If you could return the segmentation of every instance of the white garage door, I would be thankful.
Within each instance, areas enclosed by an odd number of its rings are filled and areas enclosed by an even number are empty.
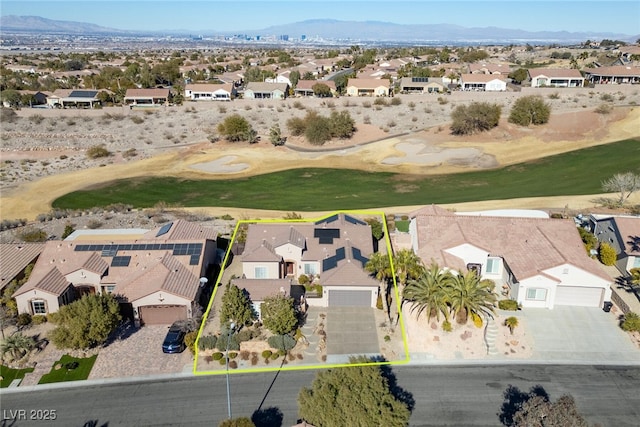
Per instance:
[[[601,288],[574,287],[568,286],[558,286],[556,292],[555,305],[570,305],[575,306],[598,307],[602,306],[603,302],[603,294],[604,290]]]
[[[329,290],[328,305],[332,307],[371,307],[372,294],[370,290]]]
[[[142,306],[139,308],[140,318],[142,323],[147,325],[162,324],[171,324],[177,320],[182,320],[187,319],[187,307],[179,305],[167,305],[165,306]]]

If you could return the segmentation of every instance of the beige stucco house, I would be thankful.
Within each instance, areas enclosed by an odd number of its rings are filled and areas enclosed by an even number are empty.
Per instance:
[[[561,69],[539,68],[534,68],[528,70],[531,87],[566,87],[570,88],[575,87],[584,87],[584,78],[578,69]]]
[[[203,293],[210,292],[205,287],[207,281],[201,280],[212,274],[216,257],[216,232],[187,221],[177,220],[135,236],[127,234],[125,239],[115,230],[110,230],[112,234],[74,235],[63,241],[47,241],[29,279],[14,295],[20,313],[45,314],[56,312],[60,307],[88,294],[112,293],[120,302],[124,316],[145,324],[169,324],[176,320],[191,318],[199,307]]]
[[[392,89],[389,80],[385,79],[370,79],[350,78],[347,83],[346,92],[347,96],[392,96]]]
[[[236,90],[234,84],[230,83],[218,84],[208,84],[199,83],[195,84],[187,84],[185,87],[185,99],[195,101],[230,101],[236,97]]]

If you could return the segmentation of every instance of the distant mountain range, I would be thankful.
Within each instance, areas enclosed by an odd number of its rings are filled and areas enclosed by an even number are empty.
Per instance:
[[[595,31],[591,32],[539,31],[535,32],[494,27],[475,27],[471,28],[448,24],[435,24],[407,25],[376,21],[343,21],[331,19],[316,19],[282,25],[272,26],[259,30],[217,31],[208,29],[196,30],[165,30],[142,32],[138,30],[123,30],[104,27],[89,23],[53,20],[35,16],[22,16],[8,15],[0,17],[0,32],[5,33],[17,32],[24,33],[51,33],[85,35],[111,34],[115,35],[158,34],[196,34],[206,36],[242,34],[249,36],[287,35],[291,38],[300,38],[303,34],[310,38],[318,38],[338,40],[408,42],[426,41],[439,42],[470,42],[517,43],[534,41],[551,43],[560,42],[576,42],[588,40],[610,39],[633,42],[639,36]]]

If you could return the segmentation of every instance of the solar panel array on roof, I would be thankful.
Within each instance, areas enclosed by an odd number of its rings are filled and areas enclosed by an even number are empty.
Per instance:
[[[315,228],[314,231],[314,238],[318,238],[320,244],[333,244],[333,240],[340,237],[340,230],[332,228]]]
[[[117,248],[109,247],[102,249],[101,254],[102,257],[112,257],[116,255],[117,253]]]
[[[362,255],[360,249],[356,248],[352,248],[352,252],[353,258],[361,263],[363,267],[365,266],[369,259]]]
[[[73,90],[69,95],[70,98],[91,98],[95,97],[98,93],[98,91],[84,90]]]
[[[161,227],[157,233],[156,236],[157,237],[161,236],[167,233],[171,228],[173,224],[173,222],[169,222]]]
[[[324,219],[318,220],[320,221],[315,222],[316,225],[325,223],[327,224],[333,222],[335,222],[338,218],[338,214],[335,214],[331,216]]]
[[[131,256],[114,256],[112,260],[111,267],[128,267],[131,259]]]
[[[342,247],[337,249],[335,255],[332,256],[323,260],[322,265],[322,271],[324,272],[332,269],[336,267],[339,261],[345,259],[346,255],[346,251],[344,247]]]
[[[427,77],[412,77],[412,82],[421,82],[425,83],[429,81],[429,78]]]
[[[356,218],[348,215],[345,215],[344,217],[346,221],[352,224],[357,225],[367,225],[367,223]]]
[[[115,256],[120,251],[140,251],[163,250],[171,250],[173,256],[183,255],[187,255],[191,256],[190,261],[190,265],[198,265],[203,245],[202,243],[164,243],[162,244],[110,244],[98,245],[94,244],[90,245],[76,245],[74,250],[79,252],[92,251],[101,251],[101,256],[106,257],[123,258]],[[111,266],[118,266],[113,264]]]

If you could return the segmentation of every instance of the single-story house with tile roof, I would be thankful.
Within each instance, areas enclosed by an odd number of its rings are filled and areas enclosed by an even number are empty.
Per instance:
[[[540,68],[528,69],[529,78],[531,82],[531,87],[584,87],[584,78],[578,69],[562,69]]]
[[[618,84],[636,84],[640,83],[640,67],[620,65],[615,66],[592,68],[584,69],[585,77],[590,83],[597,84],[609,84],[613,83]]]
[[[478,63],[470,63],[469,66],[469,72],[472,74],[489,74],[508,75],[511,71],[510,66],[507,64]]]
[[[240,257],[242,264],[242,278],[231,281],[249,294],[258,313],[262,302],[266,296],[280,293],[293,297],[298,303],[301,296],[305,297],[308,305],[325,307],[329,306],[376,307],[380,283],[363,269],[373,251],[373,240],[371,228],[367,223],[347,214],[339,213],[316,222],[257,223],[248,225],[246,242],[244,251]],[[312,294],[305,292],[304,288],[298,285],[298,279],[302,274],[311,278],[313,282],[322,286],[322,294]]]
[[[299,80],[294,90],[294,94],[300,96],[314,96],[314,92],[313,87],[317,84],[321,84],[326,85],[330,89],[332,96],[335,96],[337,93],[335,82],[331,80]]]
[[[410,230],[413,251],[428,265],[433,261],[443,268],[464,271],[474,270],[484,279],[493,280],[502,296],[518,301],[523,307],[552,308],[559,305],[602,307],[605,301],[610,301],[612,279],[603,271],[598,262],[588,256],[574,222],[570,220],[513,217],[472,216],[458,215],[444,210],[428,207],[410,214]]]
[[[96,105],[100,105],[101,101],[97,97],[99,91],[95,89],[57,89],[52,95],[47,98],[47,104],[53,107],[60,108],[74,107],[77,108],[92,108]]]
[[[447,90],[446,86],[442,78],[428,77],[403,77],[400,82],[400,89],[401,93],[441,93]]]
[[[617,259],[616,266],[623,276],[629,276],[632,268],[640,268],[640,217],[628,216],[615,216],[591,214],[588,221],[590,230],[597,238],[600,243],[607,243],[613,247],[617,254]]]
[[[207,101],[230,101],[236,97],[237,93],[233,83],[213,84],[205,84],[199,83],[197,84],[187,84],[185,87],[185,99],[196,101],[206,100]]]
[[[125,104],[136,106],[157,106],[166,105],[170,102],[172,97],[170,89],[166,88],[143,88],[139,89],[135,88],[126,89],[126,93],[124,99]]]
[[[177,220],[140,235],[134,239],[112,239],[106,234],[102,238],[55,241],[48,241],[36,263],[29,280],[13,294],[20,313],[45,314],[58,311],[60,307],[86,294],[112,293],[119,299],[124,315],[144,324],[169,324],[177,320],[191,318],[199,307],[206,282],[200,279],[212,273],[216,255],[216,242],[217,234],[214,230],[202,227],[198,224]]]
[[[254,82],[248,82],[244,91],[244,98],[253,99],[285,99],[288,95],[289,85],[285,83],[276,83]]]
[[[392,90],[391,85],[388,79],[372,79],[350,78],[349,77],[346,89],[347,96],[392,96]]]
[[[462,74],[460,77],[460,85],[462,90],[469,91],[506,91],[506,81],[501,77],[497,75],[485,74]]]
[[[44,248],[44,243],[8,243],[6,244],[0,244],[0,291],[12,281],[21,279],[25,277],[25,270],[28,265],[35,263]]]

